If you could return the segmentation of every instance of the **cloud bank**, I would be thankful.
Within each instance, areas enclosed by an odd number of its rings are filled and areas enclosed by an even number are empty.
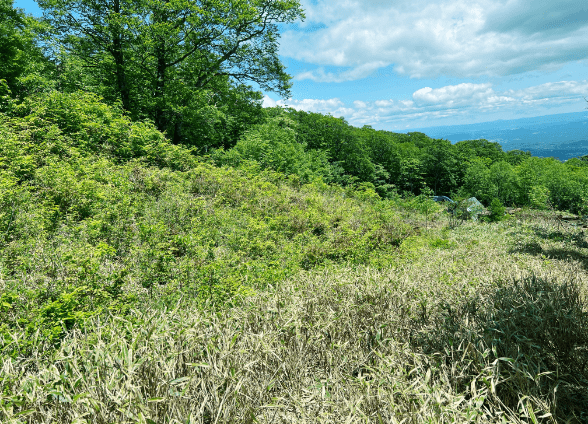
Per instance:
[[[568,103],[577,102],[588,92],[588,80],[582,81],[563,81],[543,84],[518,90],[495,91],[489,83],[481,84],[465,83],[437,88],[424,87],[414,92],[411,99],[396,100],[382,99],[370,102],[358,100],[349,105],[336,98],[324,100],[314,99],[274,101],[266,96],[263,106],[286,106],[294,109],[333,115],[337,117],[344,116],[352,125],[359,126],[367,125],[400,124],[404,122],[434,120],[445,117],[474,116],[494,111],[529,109],[545,106],[551,107]]]
[[[563,64],[588,58],[588,2],[574,0],[455,0],[447,1],[401,0],[393,2],[381,0],[302,0],[308,20],[300,25],[300,30],[284,31],[281,41],[281,55],[319,67],[294,76],[299,80],[308,79],[319,82],[335,82],[352,81],[366,77],[378,69],[392,65],[397,74],[416,78],[433,78],[441,75],[466,78],[512,75],[539,69],[555,69]],[[340,68],[335,72],[324,71],[326,66]],[[303,31],[308,27],[320,29],[313,31]]]

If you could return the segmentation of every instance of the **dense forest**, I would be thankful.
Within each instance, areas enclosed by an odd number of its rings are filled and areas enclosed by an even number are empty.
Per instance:
[[[104,2],[43,0],[39,3],[45,12],[45,19],[36,20],[13,8],[9,1],[3,0],[2,37],[0,78],[3,82],[3,113],[6,118],[25,117],[29,110],[23,110],[23,102],[43,104],[45,97],[60,94],[81,100],[81,93],[94,94],[93,99],[118,110],[133,122],[150,123],[176,145],[191,149],[196,156],[211,156],[216,163],[237,166],[245,160],[254,160],[264,168],[299,177],[301,182],[320,180],[328,184],[355,185],[373,189],[383,198],[420,194],[423,189],[436,194],[457,197],[475,196],[486,205],[496,198],[508,206],[548,207],[582,214],[586,212],[588,193],[586,158],[575,158],[562,163],[552,158],[538,158],[519,150],[504,152],[499,144],[481,140],[462,141],[455,144],[418,133],[401,134],[351,126],[342,118],[290,109],[261,107],[261,93],[253,89],[250,84],[288,96],[291,82],[277,55],[277,24],[291,22],[304,16],[300,6],[295,1],[265,2],[261,12],[246,2]],[[204,8],[215,12],[203,13]]]
[[[452,143],[415,132],[403,134],[351,126],[342,118],[286,108],[263,108],[261,89],[289,97],[292,82],[278,56],[279,26],[305,18],[299,0],[38,0],[44,18],[35,19],[13,6],[12,0],[0,1],[0,422],[67,422],[216,423],[279,422],[498,422],[586,422],[588,319],[585,302],[586,243],[582,232],[551,226],[558,214],[588,214],[588,156],[562,162],[517,150],[504,152],[499,144],[480,139]],[[493,212],[481,223],[459,222],[430,196],[447,195],[458,201],[474,196]],[[504,218],[504,207],[523,207],[527,218]]]

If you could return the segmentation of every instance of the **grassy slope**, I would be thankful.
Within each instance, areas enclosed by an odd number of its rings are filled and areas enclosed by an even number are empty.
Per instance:
[[[348,191],[319,184],[297,186],[281,176],[256,169],[221,169],[184,158],[175,148],[143,141],[139,148],[151,152],[146,160],[118,159],[98,148],[90,155],[31,154],[32,167],[24,160],[3,171],[1,310],[3,332],[0,413],[1,422],[157,422],[276,422],[495,422],[500,421],[585,422],[588,386],[587,246],[584,235],[574,228],[558,228],[554,220],[536,213],[496,224],[467,223],[449,230],[444,214],[437,214],[431,225],[406,202],[374,201],[372,193]],[[14,131],[4,125],[3,152],[39,146],[25,131]],[[183,164],[174,171],[168,166],[181,160]],[[63,143],[72,141],[60,133]]]
[[[374,199],[368,202],[361,200],[376,196],[373,192],[356,192],[319,184],[298,186],[279,174],[261,171],[255,164],[241,170],[222,169],[200,162],[187,150],[169,144],[158,131],[147,125],[134,123],[89,95],[70,96],[57,93],[27,106],[27,115],[0,121],[0,202],[2,206],[0,221],[2,284],[1,332],[6,335],[12,355],[27,355],[27,343],[11,343],[11,331],[22,329],[30,339],[36,331],[57,344],[64,333],[61,321],[69,328],[98,311],[108,309],[121,313],[133,306],[146,303],[170,304],[183,296],[199,303],[206,301],[220,307],[269,284],[276,283],[300,271],[331,263],[386,263],[388,254],[412,231],[388,203]]]
[[[585,298],[587,249],[575,239],[574,231],[553,231],[549,221],[543,227],[534,220],[486,225],[467,224],[452,231],[437,230],[405,241],[397,254],[397,263],[388,268],[331,266],[318,271],[305,271],[248,297],[238,306],[215,312],[206,308],[187,308],[184,303],[167,310],[148,306],[134,310],[125,318],[114,316],[92,322],[85,331],[73,331],[53,354],[4,363],[4,383],[21,398],[13,412],[28,410],[31,422],[50,419],[67,423],[84,414],[89,422],[188,422],[251,422],[253,416],[260,422],[369,422],[496,422],[501,415],[509,421],[533,422],[531,413],[547,422],[585,422],[586,388],[587,327],[585,306],[574,296]]]

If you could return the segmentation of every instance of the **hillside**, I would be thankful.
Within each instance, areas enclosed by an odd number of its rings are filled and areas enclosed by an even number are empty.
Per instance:
[[[329,168],[319,157],[299,154],[300,162],[279,162],[270,148],[257,161],[247,155],[255,145],[246,143],[275,128],[275,143],[289,144],[288,120],[281,117],[247,133],[234,150],[203,156],[171,143],[149,123],[134,121],[91,94],[50,92],[18,104],[0,120],[1,183],[0,344],[2,358],[0,421],[4,423],[68,422],[212,423],[331,422],[587,422],[588,352],[587,263],[588,245],[582,228],[560,224],[556,212],[527,209],[515,217],[495,222],[456,220],[426,195],[379,195],[374,184],[326,182],[315,174]],[[282,166],[308,173],[288,173],[271,170]]]
[[[262,90],[290,99],[293,80],[279,56],[281,30],[305,18],[300,0],[120,2],[80,0],[38,0],[44,18],[29,17],[10,0],[0,0],[0,423],[174,424],[293,423],[588,423],[588,244],[583,226],[588,215],[588,156],[561,160],[537,157],[481,138],[454,143],[422,132],[402,134],[350,126],[343,118],[280,107],[264,108]],[[473,195],[486,207],[483,216],[467,209]],[[432,200],[441,194],[457,201],[444,206]]]

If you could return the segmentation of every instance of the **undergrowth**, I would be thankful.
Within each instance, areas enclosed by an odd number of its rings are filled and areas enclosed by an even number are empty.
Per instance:
[[[1,423],[292,423],[497,422],[588,423],[588,318],[587,297],[588,244],[581,228],[563,224],[555,213],[528,210],[504,221],[502,206],[496,202],[494,223],[455,219],[426,195],[382,200],[371,184],[329,185],[319,178],[290,176],[262,169],[258,162],[239,159],[238,168],[217,167],[186,149],[171,145],[150,124],[137,124],[88,95],[67,96],[52,93],[45,102],[23,103],[19,112],[0,123],[0,417]]]
[[[239,169],[215,167],[195,157],[190,150],[172,145],[149,124],[135,123],[89,94],[67,95],[54,93],[41,102],[22,103],[19,114],[0,124],[0,205],[0,289],[3,294],[0,334],[7,344],[5,355],[26,355],[28,343],[12,344],[10,333],[23,328],[31,338],[39,328],[43,336],[58,344],[67,331],[88,317],[109,311],[124,315],[129,308],[148,303],[166,306],[183,297],[223,308],[239,302],[240,298],[303,271],[335,263],[385,265],[400,242],[414,230],[401,219],[392,203],[379,199],[375,192],[328,185],[319,180],[308,184],[272,171],[263,171],[257,163],[244,161]]]
[[[586,422],[588,339],[588,316],[575,282],[554,279],[544,275],[490,284],[456,285],[445,291],[437,282],[413,280],[396,270],[380,271],[365,268],[331,270],[299,274],[296,278],[247,298],[240,306],[219,312],[185,307],[181,302],[172,309],[133,310],[127,318],[115,316],[94,320],[83,330],[74,330],[48,359],[42,358],[43,345],[39,342],[36,355],[20,360],[6,360],[2,368],[2,422],[143,422],[190,423],[395,422]]]

